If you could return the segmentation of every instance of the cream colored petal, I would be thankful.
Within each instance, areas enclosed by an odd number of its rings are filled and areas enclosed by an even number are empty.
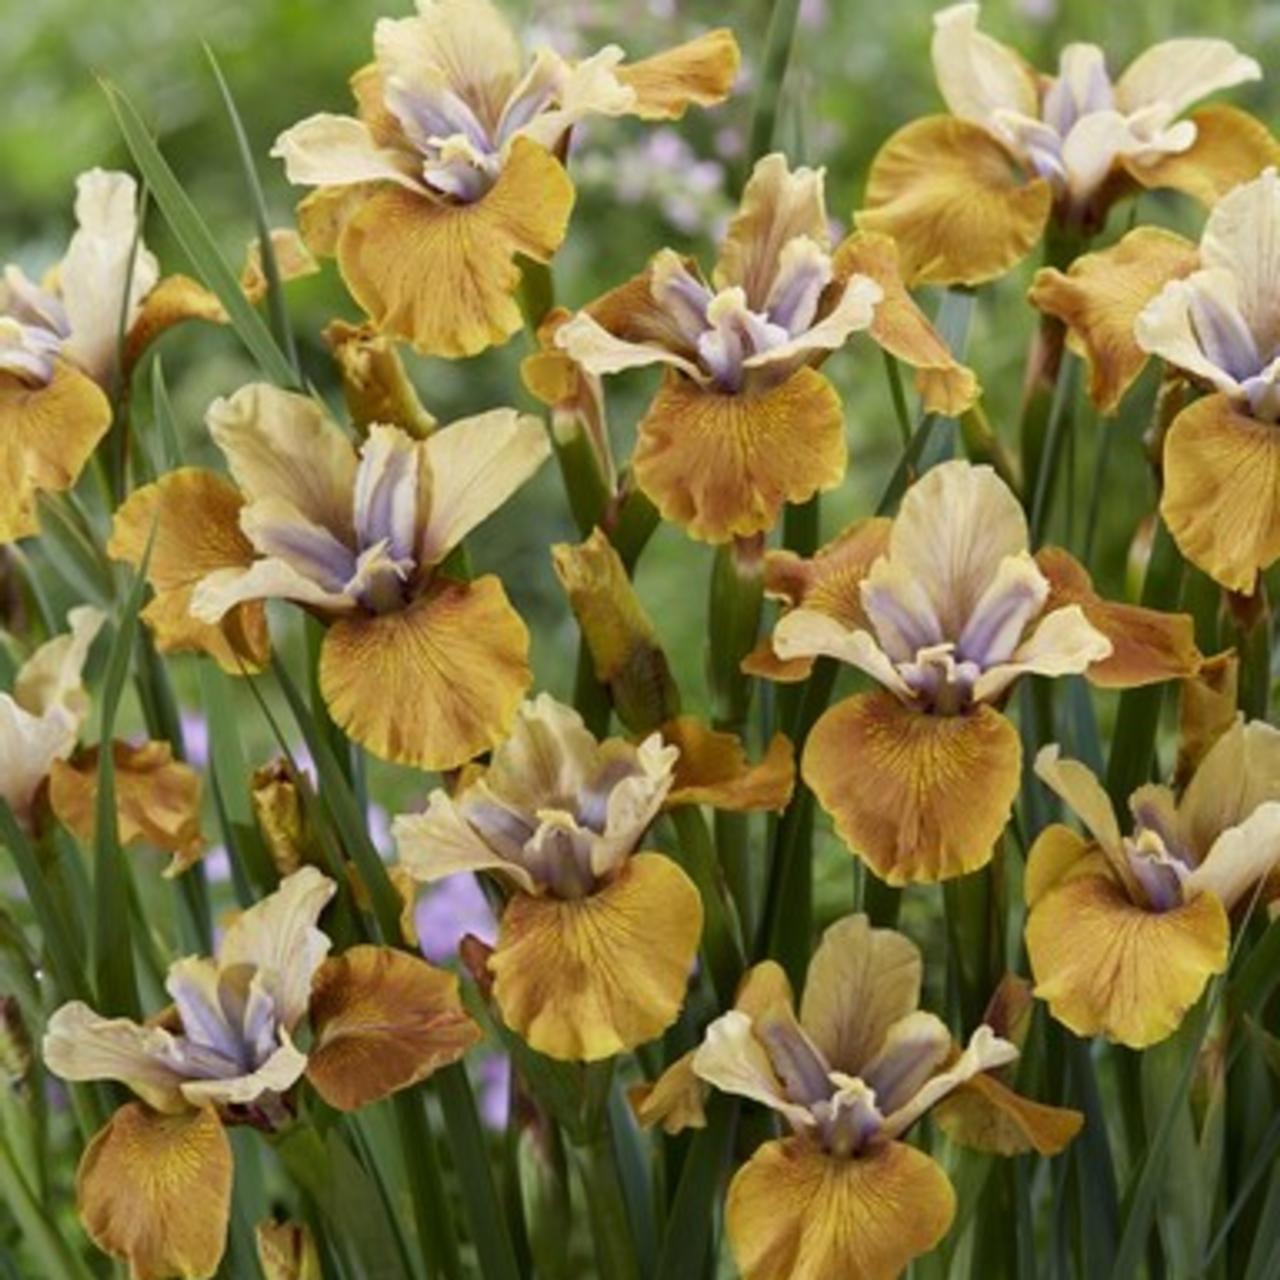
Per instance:
[[[308,1058],[282,1034],[282,1043],[260,1067],[242,1076],[185,1081],[180,1087],[181,1094],[193,1106],[213,1105],[223,1107],[252,1105],[266,1094],[284,1094],[303,1076]]]
[[[357,464],[355,451],[340,429],[327,416],[322,406],[309,396],[285,391],[264,383],[247,385],[228,398],[215,400],[205,416],[213,439],[225,456],[233,477],[250,501],[275,496],[291,502],[308,519],[323,526],[347,543],[353,542],[353,496]]]
[[[250,503],[241,509],[239,517],[240,528],[260,556],[282,561],[299,574],[328,593],[344,595],[356,573],[357,556],[351,548],[340,541],[326,528],[309,520],[289,500],[273,495]]]
[[[780,1113],[800,1132],[813,1128],[814,1120],[806,1108],[788,1101],[764,1047],[754,1034],[752,1018],[735,1008],[715,1020],[707,1027],[702,1045],[694,1052],[693,1069],[696,1075],[719,1090],[758,1102]]]
[[[1280,730],[1263,721],[1246,722],[1238,718],[1205,755],[1184,791],[1179,808],[1179,820],[1197,859],[1203,859],[1220,834],[1248,818],[1260,804],[1280,799]]]
[[[1089,622],[1079,605],[1070,605],[1052,611],[1044,616],[1027,639],[1016,649],[1008,663],[1000,664],[985,671],[974,684],[973,695],[978,701],[995,699],[1023,674],[1035,674],[1052,677],[1086,672],[1092,664],[1108,658],[1113,652],[1112,642]]]
[[[264,558],[244,569],[230,568],[215,571],[200,581],[193,589],[190,608],[192,616],[199,621],[210,624],[217,623],[238,605],[252,601],[280,598],[332,612],[346,611],[355,607],[355,602],[344,593],[328,591],[285,561],[277,558]]]
[[[1280,864],[1280,802],[1273,801],[1262,805],[1240,824],[1225,831],[1216,840],[1202,863],[1193,871],[1184,884],[1184,893],[1209,892],[1218,897],[1228,912]]]
[[[892,527],[888,555],[894,564],[916,577],[928,592],[946,637],[958,639],[966,622],[1006,558],[1028,550],[1027,524],[1018,500],[991,467],[953,460],[932,468],[907,491]]]
[[[1203,291],[1211,297],[1221,294],[1224,287],[1230,287],[1219,268],[1213,271],[1197,271],[1183,280],[1170,281],[1140,312],[1134,324],[1134,335],[1139,347],[1150,354],[1158,356],[1176,368],[1206,381],[1228,395],[1239,397],[1242,393],[1239,383],[1227,372],[1207,358],[1197,337],[1192,317],[1192,311],[1197,292]]]
[[[537,471],[551,451],[546,431],[540,419],[508,409],[499,409],[462,420],[433,433],[425,443],[425,457],[430,470],[430,498],[419,550],[419,562],[428,566],[441,562],[469,533],[492,514]]]
[[[317,927],[318,918],[336,891],[336,884],[311,866],[305,866],[281,881],[278,889],[239,915],[226,930],[217,953],[218,964],[224,969],[241,963],[256,966],[269,982],[279,1020],[286,1030],[291,1030],[305,1013],[313,976],[331,946],[329,937]]]
[[[965,1050],[951,1067],[930,1079],[911,1100],[886,1117],[883,1130],[884,1135],[891,1138],[903,1134],[930,1108],[940,1101],[965,1081],[980,1073],[1006,1065],[1018,1058],[1018,1051],[1014,1045],[998,1037],[984,1023],[975,1030]]]
[[[175,1107],[181,1075],[174,1067],[176,1056],[173,1036],[161,1027],[145,1027],[126,1019],[105,1019],[80,1001],[63,1004],[49,1019],[41,1052],[48,1070],[70,1082],[109,1080],[125,1083],[152,1105],[171,1110]]]
[[[493,871],[500,873],[523,892],[534,894],[539,890],[528,871],[487,846],[465,818],[453,800],[442,790],[436,790],[430,796],[427,809],[424,813],[398,816],[393,821],[392,832],[400,862],[417,881],[428,884],[461,872]]]
[[[425,187],[420,178],[420,169],[408,152],[378,145],[365,124],[351,117],[322,113],[307,118],[279,135],[271,150],[271,156],[284,161],[286,178],[291,184],[329,188],[374,181],[390,181],[416,192],[425,192]]]
[[[75,728],[83,723],[89,712],[89,697],[83,686],[82,671],[92,643],[106,620],[103,611],[90,606],[77,606],[67,613],[68,632],[58,635],[41,645],[21,667],[14,680],[13,696],[18,705],[33,715],[40,716],[56,710],[65,714]]]
[[[1208,217],[1199,246],[1204,267],[1225,269],[1234,280],[1238,304],[1260,352],[1271,353],[1280,339],[1280,219],[1280,181],[1274,168],[1267,168],[1258,178],[1239,186],[1215,204]]]
[[[743,362],[745,368],[759,368],[785,364],[806,358],[814,353],[832,351],[842,347],[852,333],[866,330],[871,326],[876,306],[884,297],[882,288],[867,276],[855,275],[846,282],[843,293],[834,308],[814,326],[798,334],[789,341],[746,358]]]
[[[916,1010],[903,1017],[889,1027],[877,1052],[861,1069],[860,1076],[874,1092],[876,1106],[882,1115],[890,1115],[910,1102],[945,1063],[954,1049],[950,1032],[943,1021],[932,1013]]]
[[[891,1027],[917,1009],[923,966],[919,950],[906,936],[890,929],[873,928],[865,915],[853,914],[827,927],[809,965],[800,1010],[801,1024],[834,1069],[852,1076],[863,1075],[863,1068],[879,1052]]]
[[[608,46],[580,62],[568,64],[549,50],[538,50],[538,56],[555,58],[565,68],[557,78],[555,107],[537,113],[519,132],[551,150],[555,149],[570,128],[592,115],[615,117],[630,112],[636,104],[636,92],[622,83],[616,74],[624,54],[618,46]]]
[[[1107,110],[1092,112],[1084,116],[1071,128],[1062,145],[1062,161],[1066,174],[1067,190],[1073,198],[1082,203],[1096,194],[1106,181],[1119,157],[1144,150],[1143,143],[1135,134],[1128,120],[1119,111]]]
[[[1121,856],[1121,833],[1110,799],[1098,779],[1087,766],[1077,761],[1062,758],[1058,744],[1051,744],[1042,748],[1037,755],[1034,766],[1035,773],[1043,783],[1058,795],[1079,818],[1087,830],[1110,857]]]
[[[508,737],[495,749],[484,779],[487,788],[515,807],[534,811],[554,798],[563,799],[577,794],[602,762],[600,744],[586,727],[579,712],[544,693],[522,703]]]
[[[978,31],[979,4],[962,2],[935,13],[931,55],[939,90],[953,115],[986,124],[997,111],[1003,110],[1034,117],[1039,115],[1038,95],[1034,73],[1016,52]]]
[[[140,242],[135,249],[138,230],[137,189],[134,179],[125,173],[92,169],[77,178],[76,216],[77,226],[58,271],[59,286],[71,332],[63,353],[104,386],[109,385],[116,362],[122,316],[126,316],[126,330],[143,298],[158,282],[159,270],[155,257]]]
[[[678,749],[664,744],[660,734],[655,733],[641,743],[636,752],[641,773],[617,783],[608,796],[603,839],[594,843],[591,856],[592,871],[598,876],[608,875],[634,850],[660,811],[672,785]]]
[[[770,292],[786,244],[801,236],[824,248],[830,243],[824,195],[825,170],[800,167],[792,171],[784,154],[774,152],[757,161],[742,195],[739,210],[730,222],[713,275],[717,289],[735,285],[742,287],[753,310],[762,310]]]
[[[1203,38],[1178,38],[1155,44],[1138,56],[1124,71],[1115,85],[1116,104],[1127,113],[1155,105],[1164,108],[1171,119],[1199,100],[1222,89],[1261,78],[1261,68],[1255,60],[1242,54],[1229,41]]]
[[[66,714],[56,710],[45,716],[33,716],[17,704],[9,694],[0,693],[0,795],[24,825],[28,824],[32,805],[40,786],[49,775],[55,761],[68,758],[78,739],[76,725]]]
[[[603,376],[660,363],[673,367],[700,382],[707,382],[707,377],[694,362],[656,343],[635,342],[614,336],[590,315],[580,312],[563,325],[555,336],[556,345],[567,353],[573,361],[592,374]]]
[[[816,610],[801,608],[792,611],[779,620],[773,634],[774,654],[785,660],[806,657],[830,656],[863,670],[887,688],[904,698],[912,698],[913,692],[900,675],[892,662],[868,631],[850,629],[837,620]]]

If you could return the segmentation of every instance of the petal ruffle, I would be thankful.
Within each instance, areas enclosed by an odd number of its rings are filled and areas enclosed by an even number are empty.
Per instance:
[[[916,370],[916,384],[925,411],[955,418],[974,404],[981,392],[975,373],[955,359],[946,343],[908,293],[900,270],[898,246],[890,236],[862,231],[848,238],[837,250],[832,263],[838,280],[860,272],[880,286],[884,296],[876,306],[869,335],[882,349]]]
[[[379,757],[433,771],[455,768],[498,743],[509,727],[532,677],[528,662],[528,632],[497,578],[489,574],[466,584],[442,579],[403,610],[379,615],[354,615],[336,620],[326,634],[320,656],[319,684],[332,717],[349,736]]]
[[[310,1020],[314,1038],[308,1055],[307,1077],[328,1104],[341,1110],[352,1111],[426,1078],[440,1068],[457,1061],[483,1037],[480,1028],[462,1007],[457,976],[410,954],[387,947],[360,945],[327,960],[316,973],[311,993]]]
[[[1089,623],[1112,643],[1111,655],[1091,665],[1086,674],[1091,683],[1103,688],[1130,688],[1166,680],[1191,678],[1199,669],[1202,657],[1195,643],[1194,622],[1190,615],[1166,613],[1144,607],[1104,600],[1097,594],[1087,571],[1065,548],[1045,547],[1035,555],[1037,564],[1051,584],[1046,613],[1074,603],[1080,607]]]
[[[85,1150],[76,1178],[77,1206],[88,1235],[102,1251],[129,1264],[132,1280],[167,1280],[175,1276],[190,1280],[213,1276],[223,1256],[229,1222],[232,1178],[232,1150],[225,1132],[212,1107],[165,1116],[137,1103],[128,1103],[115,1112]]]
[[[952,1141],[975,1150],[1006,1156],[1022,1155],[1032,1151],[1047,1157],[1059,1154],[1080,1131],[1085,1117],[1078,1111],[1038,1103],[1020,1095],[989,1074],[978,1074],[962,1084],[931,1113],[935,1122]]]
[[[209,653],[229,674],[260,670],[269,658],[269,636],[264,605],[259,600],[238,605],[214,625],[199,620],[190,613],[192,592],[206,575],[222,569],[247,567],[254,559],[254,549],[239,527],[239,516],[245,502],[235,486],[217,473],[198,468],[181,468],[136,491],[116,510],[107,554],[137,567],[142,562],[154,525],[155,533],[147,574],[156,595],[141,614],[155,634],[157,646],[163,653],[193,649]]]
[[[225,310],[215,294],[190,277],[177,275],[164,278],[146,295],[125,337],[123,352],[123,372],[126,379],[150,345],[169,329],[188,320],[202,320],[209,323],[226,324],[228,318]]]
[[[37,491],[58,492],[72,487],[112,421],[111,403],[96,382],[66,361],[56,360],[52,379],[45,385],[31,386],[6,373],[0,373],[0,498],[0,544],[36,533],[35,495]]]
[[[511,337],[524,323],[514,295],[521,278],[517,255],[549,262],[565,236],[574,196],[572,184],[560,163],[540,145],[517,137],[496,184],[474,204],[450,204],[395,187],[375,191],[344,223],[336,245],[338,265],[353,296],[381,331],[406,340],[422,353],[451,357],[466,357]]]
[[[1180,550],[1188,559],[1230,590],[1252,594],[1258,573],[1280,558],[1280,434],[1274,425],[1260,422],[1237,410],[1227,397],[1215,393],[1195,402],[1178,415],[1166,436],[1163,456],[1165,485],[1159,510]]]
[[[1239,185],[1255,178],[1267,167],[1280,164],[1280,143],[1263,123],[1248,113],[1226,104],[1216,103],[1199,109],[1186,117],[1196,128],[1195,142],[1186,151],[1164,154],[1153,163],[1130,161],[1126,166],[1132,177],[1147,189],[1169,188],[1183,192],[1209,207]]]
[[[955,1194],[942,1168],[926,1154],[899,1142],[884,1143],[855,1158],[834,1158],[803,1138],[766,1142],[734,1177],[726,1203],[726,1228],[733,1254],[744,1280],[817,1280],[829,1277],[856,1277],[860,1280],[895,1280],[914,1258],[934,1248],[948,1231],[955,1213]]]
[[[1038,997],[1046,1001],[1053,1017],[1082,1037],[1100,1035],[1139,1050],[1168,1037],[1200,995],[1210,976],[1226,968],[1230,925],[1221,903],[1212,893],[1200,893],[1185,904],[1162,913],[1136,906],[1116,880],[1104,874],[1077,874],[1066,877],[1039,898],[1026,920],[1026,943]]]
[[[863,209],[854,216],[859,230],[888,233],[898,244],[906,284],[979,285],[1004,273],[1026,256],[1042,236],[1053,197],[1048,183],[1038,178],[1027,181],[1017,170],[1011,155],[991,134],[977,124],[949,116],[931,116],[912,122],[891,136],[872,161]]]
[[[1175,234],[1158,227],[1139,227],[1109,248],[1077,257],[1065,273],[1051,267],[1037,271],[1028,299],[1040,310],[1067,325],[1069,346],[1087,361],[1090,371],[1090,396],[1103,413],[1113,413],[1147,361],[1148,354],[1136,341],[1133,328],[1138,316],[1169,281],[1184,278],[1199,267],[1199,252],[1194,244]]]
[[[706,1128],[705,1104],[709,1086],[694,1073],[693,1064],[697,1050],[690,1050],[681,1056],[654,1081],[631,1086],[628,1090],[628,1098],[637,1122],[644,1129],[659,1125],[665,1134],[674,1135],[688,1129]]]
[[[771,529],[785,502],[800,503],[842,482],[847,458],[842,407],[835,389],[822,374],[803,366],[778,385],[732,395],[706,389],[679,375],[668,376],[641,423],[633,463],[636,480],[664,517],[683,526],[692,538],[717,543]]]
[[[636,99],[629,112],[645,120],[673,120],[681,118],[689,106],[711,107],[724,100],[732,90],[742,59],[734,34],[728,28],[718,28],[651,57],[618,66],[615,72],[617,80],[635,91]]]
[[[667,807],[696,803],[730,811],[783,810],[790,801],[795,781],[794,752],[790,740],[783,734],[775,734],[761,762],[751,766],[741,739],[736,734],[715,731],[695,716],[682,716],[661,726],[664,741],[679,748],[672,789],[666,798]]]
[[[630,857],[610,884],[587,897],[569,900],[515,894],[502,916],[498,941],[488,964],[494,976],[494,996],[505,1023],[538,1051],[561,1060],[594,1061],[627,1051],[656,1037],[674,1022],[682,1005],[701,932],[702,908],[696,887],[675,863],[659,854],[643,853]]]
[[[944,880],[986,865],[1009,817],[1018,786],[1021,751],[1017,731],[1000,713],[984,705],[958,716],[931,716],[909,708],[888,692],[857,694],[827,711],[812,729],[803,756],[801,772],[850,850],[864,859],[880,878],[893,885]]]

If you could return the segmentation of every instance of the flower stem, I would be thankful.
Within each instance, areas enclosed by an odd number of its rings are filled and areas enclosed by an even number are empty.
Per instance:
[[[614,1280],[640,1280],[638,1257],[624,1193],[617,1169],[609,1126],[605,1124],[591,1139],[573,1148],[590,1216],[599,1274]]]
[[[774,0],[762,57],[760,61],[758,87],[753,105],[746,158],[748,172],[758,159],[773,148],[781,95],[793,44],[800,4],[798,0]]]

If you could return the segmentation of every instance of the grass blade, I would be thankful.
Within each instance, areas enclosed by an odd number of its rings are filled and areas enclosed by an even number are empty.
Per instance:
[[[203,283],[217,296],[236,332],[268,378],[282,387],[300,386],[293,366],[280,349],[266,324],[245,296],[238,279],[221,254],[213,236],[195,206],[181,186],[138,113],[124,93],[110,81],[101,82],[130,151],[156,203]]]

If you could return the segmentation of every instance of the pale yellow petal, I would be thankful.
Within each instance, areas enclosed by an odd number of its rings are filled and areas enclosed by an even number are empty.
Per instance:
[[[636,92],[631,112],[643,120],[673,120],[681,118],[689,106],[711,107],[723,101],[731,92],[740,66],[741,56],[736,39],[728,28],[717,28],[660,53],[633,63],[623,63],[616,70],[617,80]]]
[[[378,145],[366,124],[351,117],[321,113],[307,118],[280,134],[273,145],[270,155],[284,162],[286,178],[291,184],[327,188],[370,182],[392,182],[415,193],[424,191],[420,167],[409,150]]]
[[[1184,890],[1189,893],[1208,893],[1217,897],[1228,911],[1244,900],[1257,885],[1271,875],[1280,862],[1280,802],[1272,801],[1260,806],[1242,822],[1219,835],[1201,863],[1189,876]]]
[[[1265,802],[1280,800],[1280,729],[1261,720],[1247,722],[1233,711],[1231,724],[1209,748],[1186,787],[1179,805],[1179,819],[1196,859],[1203,859],[1220,834],[1241,823]]]
[[[18,670],[14,678],[12,694],[17,704],[32,715],[41,716],[54,712],[62,712],[75,727],[81,725],[90,712],[89,696],[83,685],[83,669],[93,642],[106,620],[105,613],[91,606],[77,606],[68,611],[67,618],[68,630],[51,638],[38,647]]]
[[[1131,62],[1115,83],[1114,92],[1118,109],[1128,114],[1153,105],[1161,106],[1173,118],[1197,101],[1223,89],[1262,78],[1262,70],[1256,60],[1240,53],[1228,40],[1184,37],[1163,41],[1149,47]]]
[[[978,30],[979,7],[978,3],[958,3],[935,13],[931,53],[933,68],[940,92],[953,116],[981,123],[988,122],[1000,111],[1038,118],[1040,113],[1038,77],[1018,53]]]
[[[791,800],[795,774],[793,746],[784,734],[775,735],[759,765],[750,765],[742,740],[736,734],[714,731],[697,717],[683,716],[662,726],[663,740],[679,748],[672,789],[667,798],[667,805],[703,804],[730,811],[783,810]]]

